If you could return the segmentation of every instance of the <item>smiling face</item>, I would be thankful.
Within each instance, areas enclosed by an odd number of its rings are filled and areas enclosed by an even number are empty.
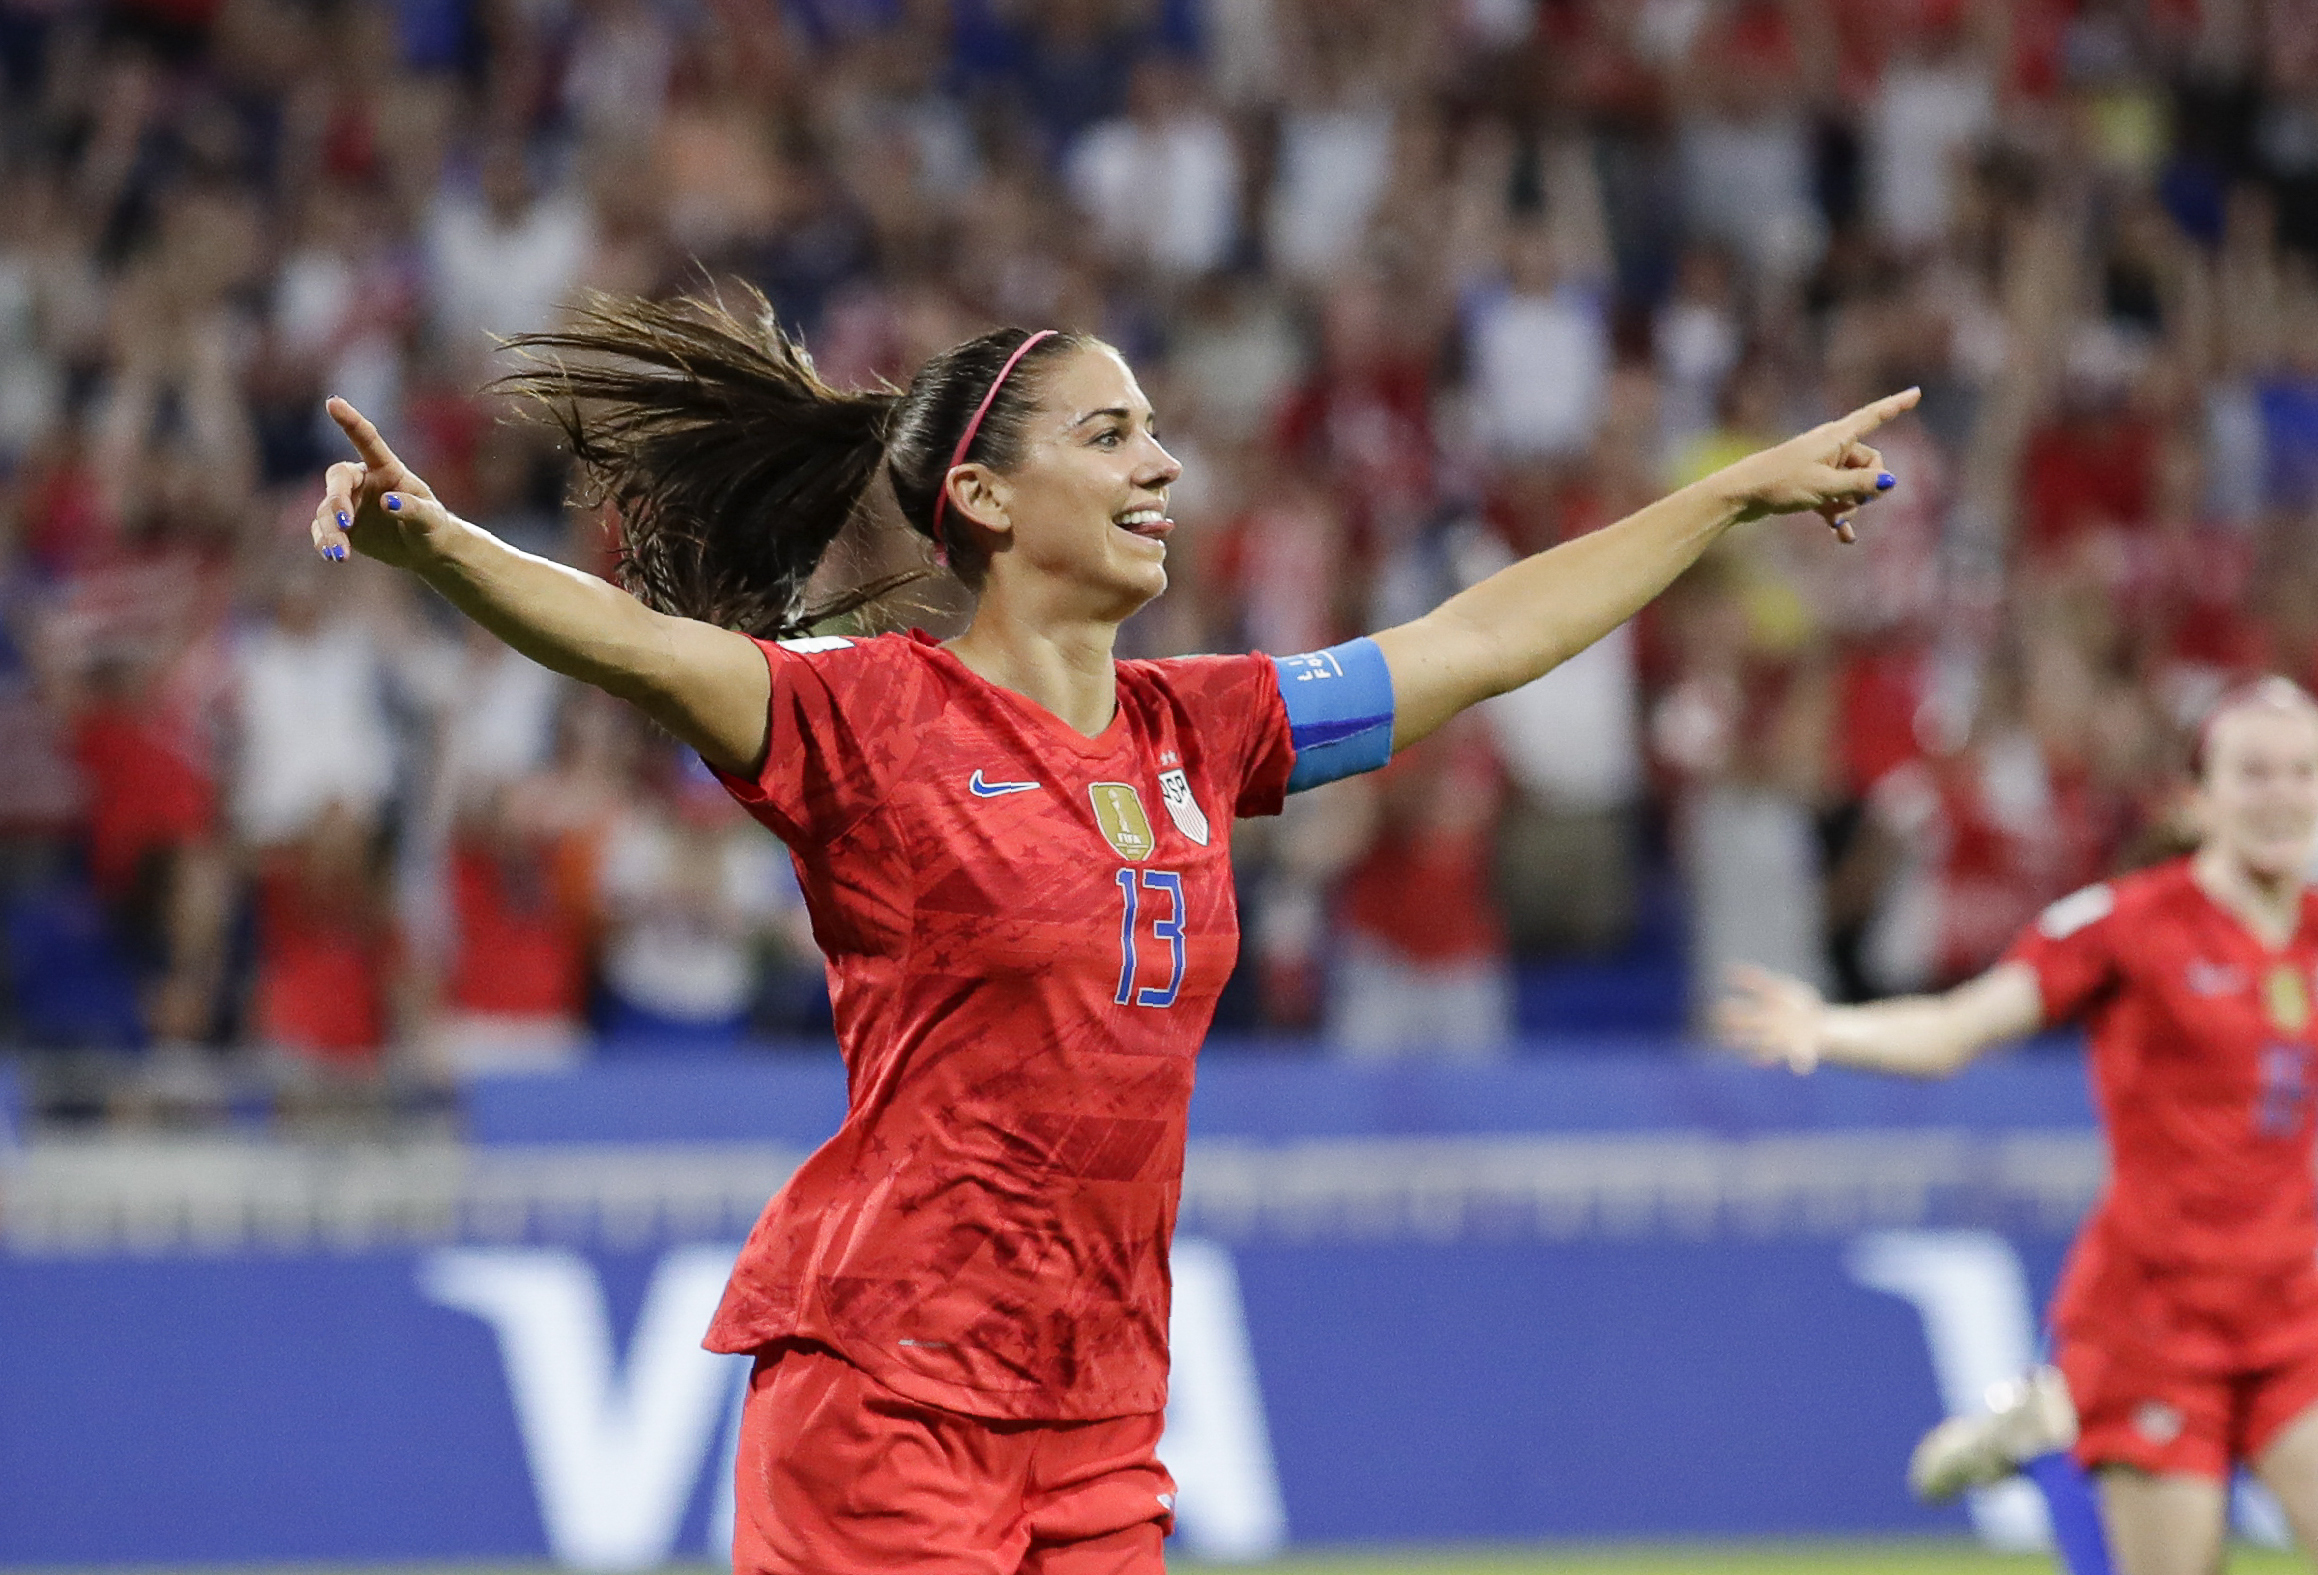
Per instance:
[[[2318,835],[2318,712],[2295,690],[2293,700],[2256,699],[2231,707],[2209,723],[2198,798],[2209,846],[2217,848],[2258,879],[2275,880],[2300,873],[2307,867]]]
[[[1084,615],[1120,621],[1166,589],[1167,492],[1182,468],[1158,442],[1149,403],[1123,359],[1108,346],[1087,344],[1041,373],[1035,406],[1024,425],[1021,460],[1004,473],[974,463],[950,473],[948,509],[972,527],[989,552],[984,591],[997,587],[1061,591]]]

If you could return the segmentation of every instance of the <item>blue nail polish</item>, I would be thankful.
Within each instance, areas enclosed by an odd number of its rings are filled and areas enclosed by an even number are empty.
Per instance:
[[[398,495],[388,494],[384,500],[384,505],[388,510],[400,512],[402,501]]]
[[[1878,491],[1888,491],[1896,485],[1896,477],[1890,472],[1880,472],[1876,479],[1876,486]]]
[[[336,516],[336,522],[342,530],[350,527],[350,516],[344,511],[339,511]]]
[[[346,557],[347,551],[344,545],[339,544],[331,546],[330,555],[334,561],[343,561]]]

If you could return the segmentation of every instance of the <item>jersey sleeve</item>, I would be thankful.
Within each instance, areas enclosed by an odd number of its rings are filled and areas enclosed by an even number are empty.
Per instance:
[[[1254,655],[1205,655],[1164,659],[1150,665],[1166,672],[1170,689],[1199,737],[1205,779],[1220,798],[1232,803],[1235,818],[1276,815],[1282,807],[1293,760],[1288,724],[1270,657]]]
[[[866,640],[825,637],[782,641],[758,640],[771,678],[767,753],[753,780],[710,768],[739,803],[792,847],[833,841],[878,806],[907,766],[930,717],[921,714],[938,699],[928,675],[901,641],[888,637]]]
[[[2118,976],[2116,902],[2114,887],[2104,883],[2087,887],[2050,905],[2007,951],[2003,961],[2027,964],[2036,975],[2047,1027],[2077,1017],[2112,985]]]

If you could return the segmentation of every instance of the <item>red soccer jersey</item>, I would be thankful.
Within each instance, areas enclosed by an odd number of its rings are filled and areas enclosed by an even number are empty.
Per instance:
[[[2036,971],[2048,1023],[2083,1017],[2089,1029],[2091,1073],[2110,1153],[2112,1181],[2088,1228],[2088,1241],[2118,1248],[2153,1267],[2251,1277],[2309,1270],[2318,1249],[2318,1191],[2313,1182],[2313,999],[2318,990],[2318,900],[2305,894],[2301,926],[2286,948],[2273,952],[2198,887],[2184,859],[2084,890],[2053,905],[2007,954]]]
[[[1116,717],[1099,737],[1085,737],[1027,699],[987,682],[923,634],[763,643],[772,677],[770,748],[756,782],[725,778],[737,799],[790,846],[825,957],[850,1090],[848,1119],[769,1205],[745,1248],[706,1343],[739,1352],[792,1336],[826,1343],[898,1394],[954,1410],[999,1419],[1090,1419],[1157,1411],[1166,1404],[1167,1243],[1176,1218],[1193,1061],[1238,948],[1229,838],[1233,816],[1278,812],[1295,754],[1274,665],[1264,656],[1118,662]]]

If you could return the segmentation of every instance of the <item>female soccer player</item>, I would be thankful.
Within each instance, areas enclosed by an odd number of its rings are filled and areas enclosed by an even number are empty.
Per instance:
[[[1277,813],[1286,792],[1377,765],[1476,701],[1535,678],[1632,615],[1728,528],[1765,513],[1818,510],[1848,539],[1848,513],[1892,484],[1865,435],[1915,402],[1910,390],[1758,454],[1592,535],[1506,569],[1409,625],[1308,655],[1114,661],[1118,625],[1166,587],[1167,491],[1179,474],[1132,372],[1111,347],[1078,333],[993,331],[932,358],[903,391],[834,391],[766,314],[746,323],[709,304],[597,300],[568,330],[528,341],[534,351],[581,358],[516,380],[556,409],[584,470],[624,521],[626,590],[511,549],[448,511],[343,400],[329,405],[361,459],[331,467],[312,540],[333,561],[352,550],[410,570],[530,658],[630,699],[699,754],[792,850],[827,965],[851,1093],[847,1121],[771,1203],[744,1250],[707,1343],[757,1356],[738,1463],[736,1567],[760,1571],[1157,1572],[1174,1488],[1155,1455],[1166,1397],[1168,1272],[1194,1058],[1238,946],[1228,842],[1234,816]],[[963,636],[803,637],[832,604],[804,605],[806,582],[881,472],[904,519],[976,596]]]
[[[2275,1493],[2303,1546],[2318,1549],[2318,1188],[2313,1185],[2313,987],[2318,984],[2318,903],[2304,883],[2318,837],[2318,704],[2281,678],[2229,698],[2208,721],[2201,741],[2197,802],[2203,839],[2195,855],[2081,891],[2052,905],[1989,972],[1940,996],[1830,1007],[1801,981],[1757,972],[1741,976],[1719,1006],[1718,1032],[1757,1059],[1808,1070],[1822,1061],[1918,1076],[1949,1076],[1990,1047],[2072,1019],[2084,1021],[2113,1180],[2075,1245],[2052,1308],[2058,1367],[2077,1411],[2076,1461],[2097,1474],[2108,1549],[2123,1575],[2207,1575],[2221,1566],[2232,1466],[2245,1461]],[[2098,1548],[2071,1562],[2097,1565]]]

